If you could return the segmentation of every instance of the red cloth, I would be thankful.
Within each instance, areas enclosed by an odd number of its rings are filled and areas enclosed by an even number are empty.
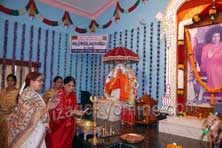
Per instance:
[[[60,98],[60,102],[56,108],[56,109],[50,112],[50,124],[49,124],[51,132],[47,133],[46,139],[47,147],[48,148],[71,148],[72,146],[72,142],[75,132],[75,126],[76,128],[75,122],[75,118],[74,116],[70,117],[68,115],[71,110],[73,111],[77,106],[76,95],[73,91],[69,94],[66,93],[63,87],[59,90],[58,97]]]

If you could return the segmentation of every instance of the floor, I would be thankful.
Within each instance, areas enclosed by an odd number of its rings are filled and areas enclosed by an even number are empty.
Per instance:
[[[111,137],[100,139],[100,141],[102,141],[100,145],[95,146],[91,146],[88,142],[83,140],[83,136],[80,135],[75,137],[74,141],[73,142],[73,148],[88,148],[92,147],[101,148],[122,148],[120,147],[129,148],[166,148],[168,144],[176,142],[178,146],[179,145],[183,146],[183,148],[209,148],[209,143],[196,140],[188,138],[178,136],[164,133],[159,133],[158,130],[158,124],[155,124],[151,126],[137,125],[124,123],[126,124],[121,124],[118,122],[109,122],[101,120],[100,119],[97,127],[100,126],[105,127],[103,126],[109,127],[111,126],[114,132],[120,134]],[[141,143],[133,144],[125,143],[120,137],[120,135],[127,133],[135,133],[140,134],[144,136],[144,141],[140,142]]]

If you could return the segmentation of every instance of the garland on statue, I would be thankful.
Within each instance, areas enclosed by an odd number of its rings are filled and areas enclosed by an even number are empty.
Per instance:
[[[146,27],[145,25],[143,29],[144,29],[143,45],[143,63],[142,78],[142,92],[144,95],[145,91],[145,67],[146,63],[145,65],[146,61],[145,62],[146,58]]]
[[[14,35],[13,42],[13,47],[12,62],[12,73],[15,74],[15,65],[16,55],[16,51],[17,45],[16,47],[17,43],[16,45],[17,39],[17,34],[18,24],[16,21],[14,24],[14,30],[13,37]]]
[[[48,48],[48,38],[49,30],[46,30],[45,35],[45,46],[44,61],[44,78],[43,76],[44,82],[46,82],[47,71],[46,73],[47,69],[47,62]],[[45,85],[46,83],[43,83],[43,91],[45,91]]]
[[[21,88],[23,81],[23,73],[24,63],[23,65],[24,57],[25,43],[25,38],[26,26],[24,23],[22,29],[22,33],[21,48],[21,57],[20,72],[20,85],[19,85]]]
[[[159,89],[158,91],[159,87],[159,77],[160,73],[159,75],[160,71],[160,21],[158,21],[157,34],[157,73],[156,88],[156,98],[159,98]]]
[[[6,20],[4,26],[4,43],[3,48],[4,46],[3,52],[3,56],[2,71],[2,85],[1,83],[2,87],[3,89],[5,86],[5,82],[4,84],[5,80],[6,68],[6,60],[7,50],[8,36],[8,30],[9,22],[10,21]]]
[[[37,49],[37,61],[39,64],[40,60],[40,50],[41,36],[41,28],[39,28],[38,31],[38,36]],[[39,71],[39,67],[38,66],[37,71]]]
[[[152,90],[152,69],[153,71],[152,66],[153,58],[152,60],[153,55],[152,50],[153,52],[153,21],[150,26],[150,56],[149,54],[150,58],[149,73],[149,87],[148,91],[151,96]]]
[[[53,31],[52,34],[52,41],[51,54],[51,60],[50,73],[50,85],[52,88],[53,79],[53,75],[54,77],[53,73],[54,65],[54,55],[55,41],[55,31]]]
[[[58,49],[58,53],[57,60],[58,58],[57,63],[57,75],[60,75],[60,62],[61,48],[61,31],[59,34],[59,42]]]
[[[67,27],[72,26],[73,30],[79,33],[84,33],[88,32],[87,28],[85,28],[77,27],[73,22],[69,14],[69,12],[65,11],[61,20],[57,21],[53,21],[46,18],[40,14],[38,8],[37,8],[35,3],[34,0],[29,0],[29,1],[25,8],[19,9],[20,10],[15,10],[7,8],[2,5],[0,5],[0,11],[6,14],[16,16],[22,15],[26,13],[30,14],[29,15],[32,19],[37,15],[40,20],[44,23],[50,26],[59,26],[64,25],[67,29]],[[125,9],[121,7],[119,2],[116,3],[116,6],[113,15],[106,23],[102,25],[97,23],[95,20],[91,20],[91,22],[88,29],[92,32],[96,32],[96,28],[103,29],[110,27],[113,21],[119,21],[120,19],[120,13],[128,14],[129,13],[135,10],[138,6],[140,4],[141,0],[137,0],[132,6],[127,9]],[[145,1],[143,0],[142,0],[143,3]]]
[[[33,40],[34,32],[33,34],[34,28],[34,27],[32,24],[30,31],[30,44],[29,42],[30,47],[29,56],[29,72],[31,72],[32,68],[32,63],[33,49]]]

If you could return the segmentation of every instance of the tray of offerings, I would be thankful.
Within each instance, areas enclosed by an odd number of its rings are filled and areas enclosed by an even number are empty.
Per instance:
[[[120,138],[124,141],[130,143],[138,143],[143,141],[144,140],[144,136],[140,135],[141,134],[131,133],[127,133],[120,136]]]

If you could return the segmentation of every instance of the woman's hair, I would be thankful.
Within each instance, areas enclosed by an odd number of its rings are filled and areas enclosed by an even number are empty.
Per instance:
[[[41,73],[37,72],[33,71],[35,72],[32,72],[28,73],[25,80],[26,86],[30,86],[30,84],[31,80],[35,81],[38,77],[42,75]]]
[[[15,75],[14,74],[9,74],[7,77],[7,81],[10,77],[11,78],[14,80],[15,83],[13,84],[16,85],[17,81],[17,79]]]
[[[53,82],[55,82],[60,79],[62,80],[64,79],[60,76],[56,76],[53,80]]]
[[[64,81],[64,85],[72,81],[73,81],[75,85],[75,80],[72,76],[68,76],[66,77],[65,77]]]
[[[211,43],[212,42],[212,38],[215,33],[219,33],[220,35],[220,43],[222,40],[222,26],[214,26],[216,27],[212,27],[206,32],[205,39],[205,43]]]

